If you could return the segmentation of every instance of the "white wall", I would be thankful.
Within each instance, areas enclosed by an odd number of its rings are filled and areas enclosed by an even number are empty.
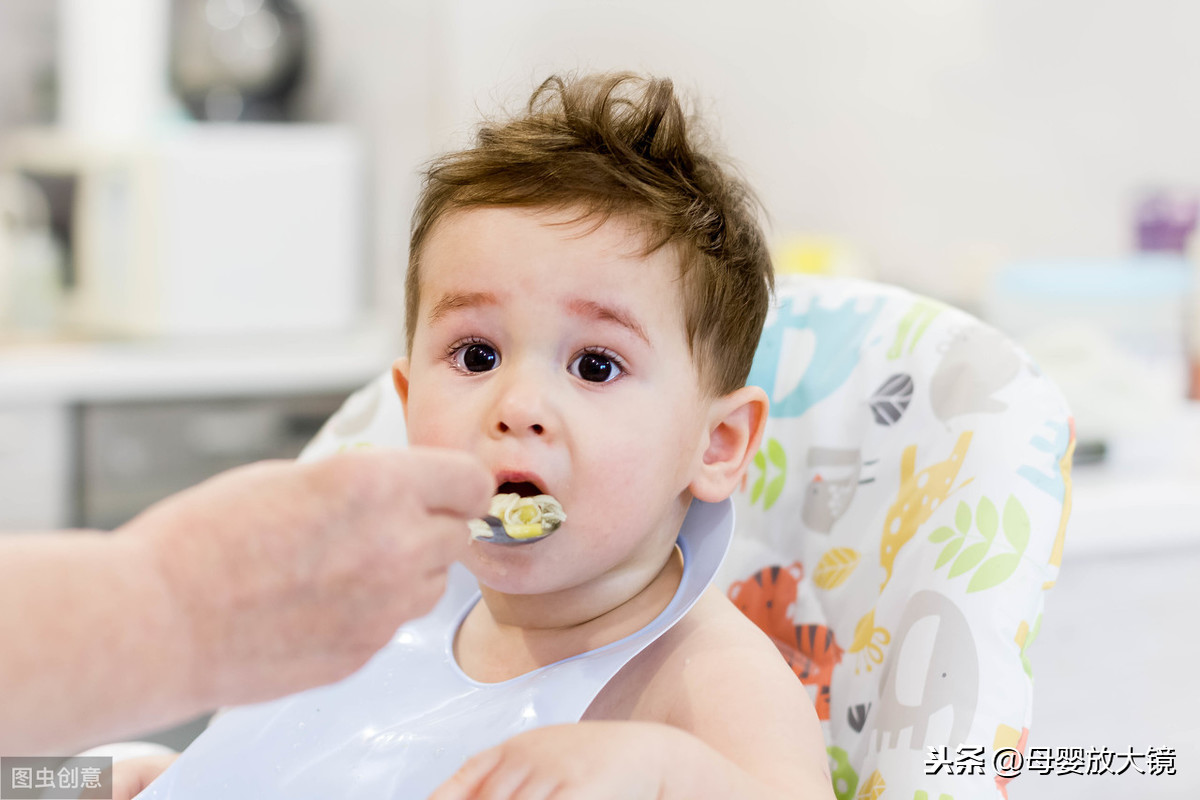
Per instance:
[[[1004,259],[1041,256],[1115,256],[1128,249],[1133,194],[1147,184],[1200,186],[1200,105],[1190,97],[1200,72],[1200,5],[1186,0],[831,0],[709,2],[694,0],[298,0],[313,20],[317,48],[303,101],[309,117],[355,122],[365,131],[375,157],[375,262],[384,303],[397,302],[417,166],[432,154],[460,140],[482,110],[518,106],[534,85],[553,70],[631,68],[667,74],[695,95],[730,152],[740,160],[773,214],[776,234],[804,231],[838,235],[861,247],[878,266],[881,277],[969,304],[989,266]],[[0,126],[37,114],[31,81],[48,60],[54,5],[42,0],[6,0],[0,6]]]
[[[1200,185],[1200,104],[1188,99],[1200,70],[1200,6],[1186,1],[1026,0],[839,0],[704,2],[697,0],[449,0],[406,2],[310,0],[305,4],[340,30],[341,44],[326,53],[340,75],[366,81],[351,92],[412,101],[385,121],[390,158],[383,172],[404,185],[388,204],[385,226],[405,221],[413,183],[400,180],[408,167],[467,131],[480,110],[518,106],[534,85],[553,70],[631,68],[667,74],[697,95],[731,154],[740,159],[773,214],[776,234],[804,231],[841,235],[865,250],[885,278],[968,303],[989,266],[1002,259],[1039,256],[1116,256],[1129,248],[1131,198],[1144,184]]]

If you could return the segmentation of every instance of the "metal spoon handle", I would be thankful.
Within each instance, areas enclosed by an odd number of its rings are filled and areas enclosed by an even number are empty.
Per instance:
[[[501,520],[497,516],[488,515],[481,518],[490,528],[491,536],[483,536],[473,532],[471,537],[477,540],[496,544],[513,545],[527,544],[539,541],[554,532],[553,529],[544,531],[541,535],[518,539],[508,535]]]

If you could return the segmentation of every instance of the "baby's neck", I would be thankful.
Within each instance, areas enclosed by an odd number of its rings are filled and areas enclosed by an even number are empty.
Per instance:
[[[637,632],[661,613],[671,601],[679,587],[683,572],[682,557],[677,547],[647,583],[645,578],[613,576],[607,584],[594,586],[584,593],[577,589],[557,595],[521,596],[505,595],[482,588],[483,597],[464,622],[455,641],[455,654],[463,671],[476,680],[494,682],[510,679],[529,671],[603,646]],[[630,581],[631,585],[619,585],[622,580]]]

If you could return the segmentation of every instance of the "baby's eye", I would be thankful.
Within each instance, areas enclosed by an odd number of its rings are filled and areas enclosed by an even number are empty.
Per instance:
[[[610,382],[620,376],[624,371],[617,357],[602,351],[588,350],[576,357],[569,367],[570,372],[585,381],[599,383]]]
[[[453,353],[455,365],[466,372],[479,373],[494,370],[499,363],[499,355],[492,346],[481,342],[472,342],[455,347]]]

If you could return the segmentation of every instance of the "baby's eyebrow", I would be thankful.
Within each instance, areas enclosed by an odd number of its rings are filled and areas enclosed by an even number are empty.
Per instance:
[[[640,338],[649,346],[650,342],[644,330],[629,312],[619,307],[608,305],[595,301],[580,298],[571,300],[567,305],[568,309],[576,315],[587,316],[598,320],[613,322],[627,329]]]
[[[433,324],[453,310],[483,305],[498,305],[498,298],[490,292],[469,292],[467,293],[454,293],[443,296],[432,308],[429,315],[429,323]]]

